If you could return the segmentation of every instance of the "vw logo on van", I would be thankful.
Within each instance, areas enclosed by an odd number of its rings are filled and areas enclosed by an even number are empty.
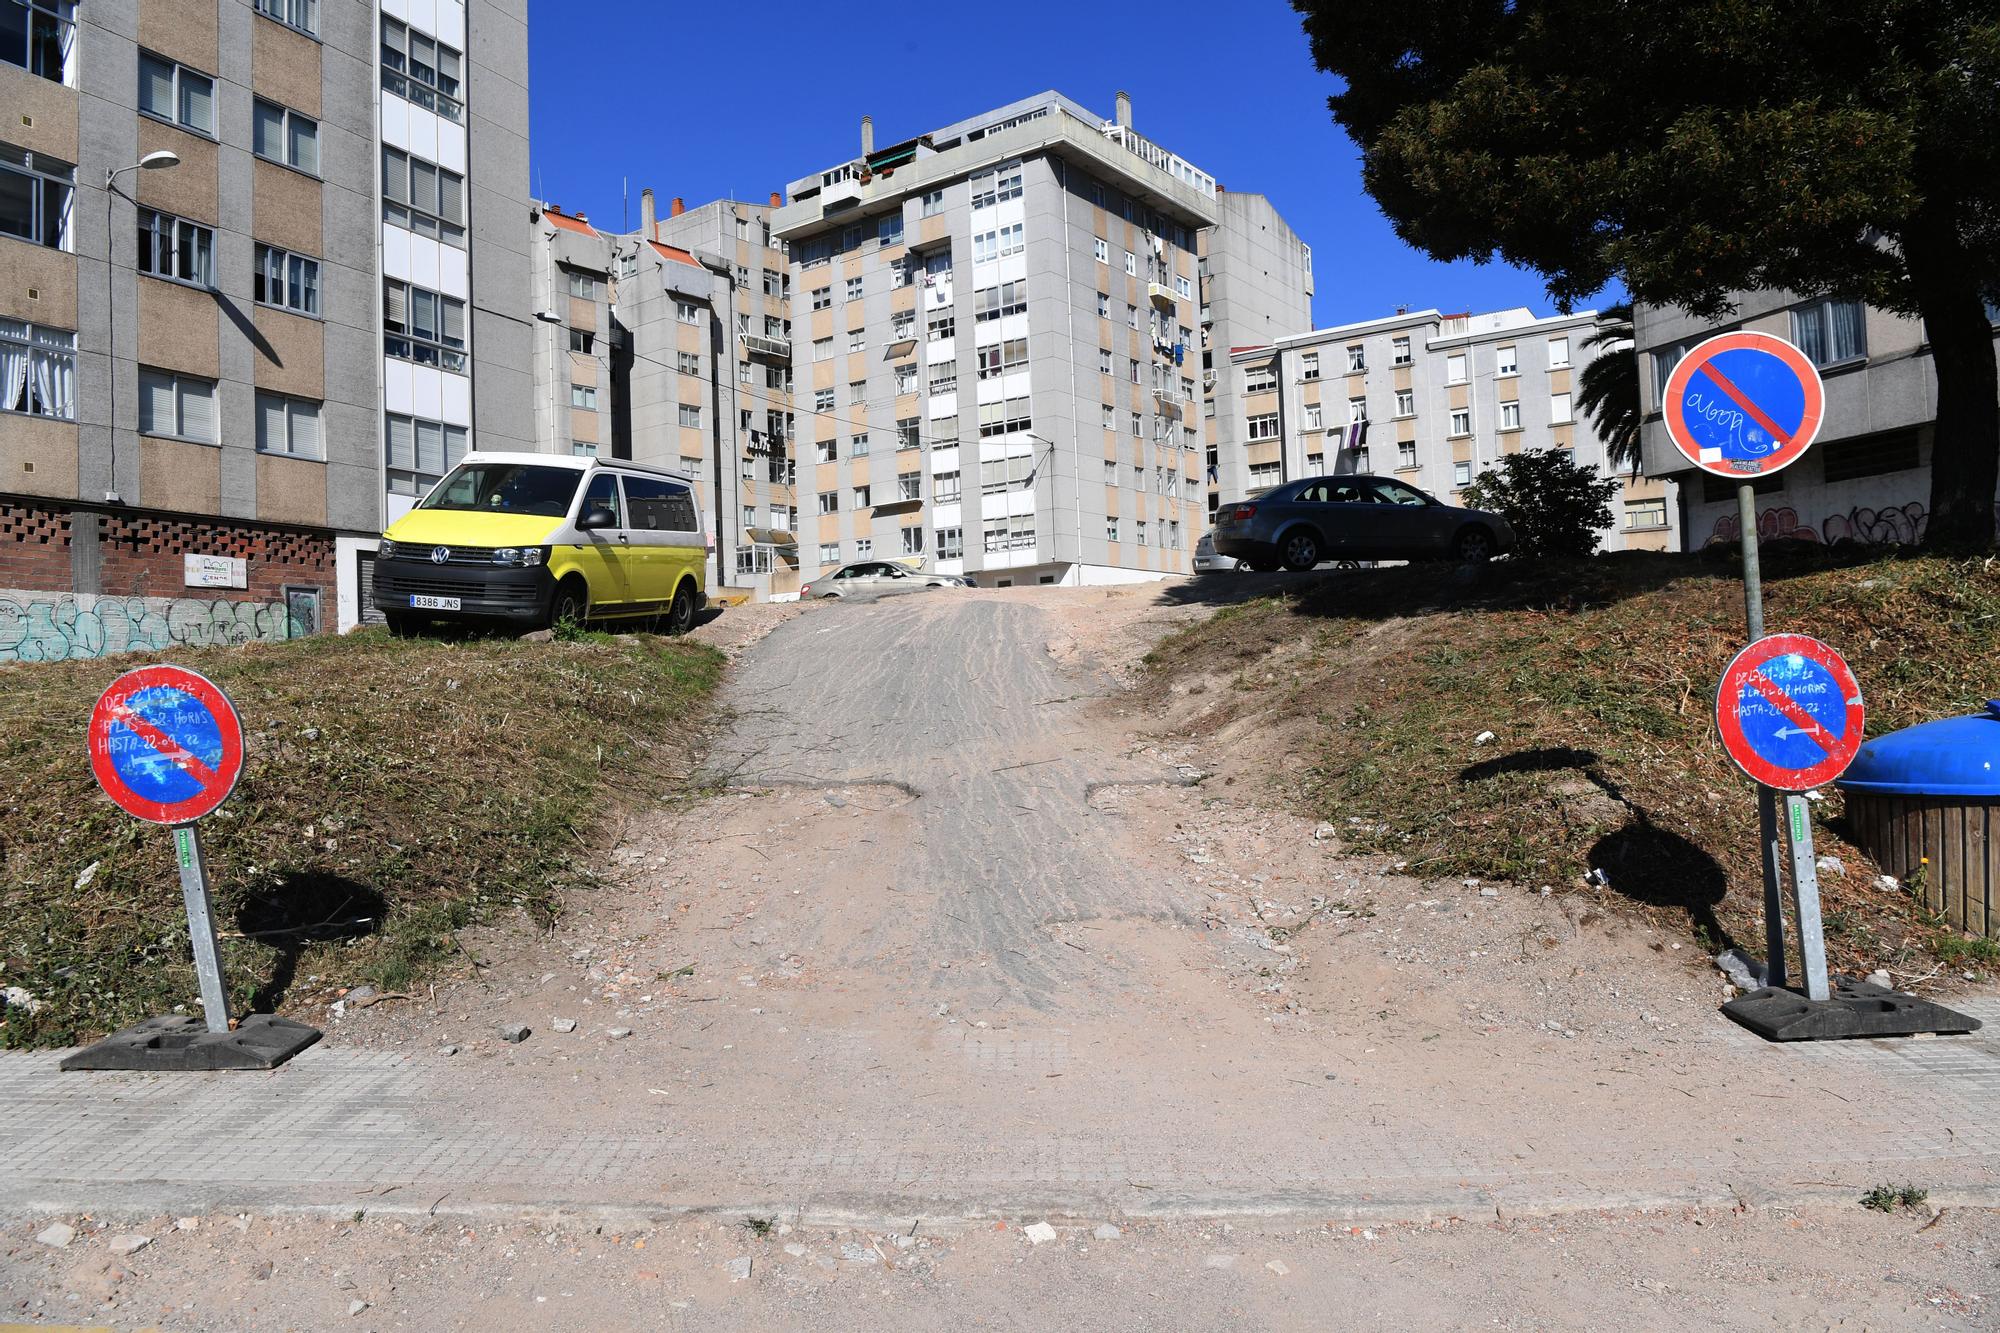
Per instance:
[[[440,545],[433,548],[430,557],[432,563],[440,565],[444,564],[449,560],[450,551],[447,546]]]

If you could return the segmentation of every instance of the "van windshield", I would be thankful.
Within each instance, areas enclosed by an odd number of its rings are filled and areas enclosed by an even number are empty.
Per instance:
[[[467,463],[461,465],[418,506],[428,510],[473,511],[555,517],[566,516],[583,473],[574,469],[510,463]]]

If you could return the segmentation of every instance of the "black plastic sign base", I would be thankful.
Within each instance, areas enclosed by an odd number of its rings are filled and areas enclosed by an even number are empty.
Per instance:
[[[1933,1003],[1856,979],[1836,976],[1829,1000],[1814,1002],[1796,988],[1763,987],[1723,1004],[1722,1011],[1736,1022],[1771,1041],[1796,1041],[1933,1034],[1962,1034],[1980,1029],[1981,1021]]]
[[[202,1020],[180,1015],[154,1017],[112,1035],[63,1059],[62,1071],[104,1071],[109,1070],[171,1072],[273,1069],[319,1040],[322,1034],[317,1029],[272,1015],[254,1014],[244,1017],[234,1031],[210,1034]]]

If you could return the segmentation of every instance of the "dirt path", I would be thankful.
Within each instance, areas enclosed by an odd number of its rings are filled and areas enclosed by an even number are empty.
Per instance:
[[[616,886],[545,941],[490,932],[476,944],[486,966],[421,1007],[387,1003],[329,1018],[327,1042],[271,1079],[52,1079],[46,1057],[1,1057],[0,1202],[19,1212],[367,1211],[381,1221],[485,1230],[531,1211],[636,1231],[694,1211],[798,1226],[908,1226],[1279,1217],[1289,1226],[1472,1224],[1641,1206],[1752,1208],[1754,1239],[1810,1270],[1832,1251],[1787,1248],[1798,1229],[1764,1208],[1847,1209],[1871,1184],[1911,1180],[1954,1208],[2000,1201],[2000,1039],[1767,1048],[1716,1014],[1718,978],[1659,935],[1530,888],[1410,880],[1343,856],[1330,831],[1262,807],[1268,795],[1227,761],[1149,739],[1159,709],[1131,668],[1164,627],[1199,612],[1149,590],[1013,590],[785,609],[735,623],[734,727],[715,750],[712,799],[639,815],[609,857]],[[1470,1266],[1451,1299],[1475,1307],[1482,1241],[1442,1243],[1436,1261]],[[1189,1288],[1186,1324],[1227,1323],[1281,1306],[1211,1306]],[[1201,1230],[1174,1221],[1175,1254],[1201,1267]],[[1920,1308],[1902,1292],[1887,1305],[1856,1297],[1862,1322]],[[990,1282],[1010,1261],[981,1248],[965,1279]],[[1924,1284],[1966,1281],[1924,1250]],[[1626,1243],[1575,1222],[1577,1245]],[[496,1035],[510,1021],[535,1030],[518,1045]],[[1534,1252],[1508,1228],[1505,1254]],[[1329,1271],[1322,1295],[1350,1299]],[[226,1127],[190,1140],[188,1123]]]

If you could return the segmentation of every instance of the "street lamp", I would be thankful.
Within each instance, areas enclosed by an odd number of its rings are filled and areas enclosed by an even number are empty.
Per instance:
[[[108,171],[105,180],[106,208],[107,336],[107,367],[112,386],[109,398],[108,416],[110,448],[109,487],[105,493],[105,502],[109,504],[123,503],[117,491],[116,465],[115,382],[115,279],[113,261],[114,248],[112,218],[112,201],[115,195],[114,184],[119,175],[136,170],[159,170],[179,166],[180,158],[172,150],[159,150],[144,155],[138,162]]]

